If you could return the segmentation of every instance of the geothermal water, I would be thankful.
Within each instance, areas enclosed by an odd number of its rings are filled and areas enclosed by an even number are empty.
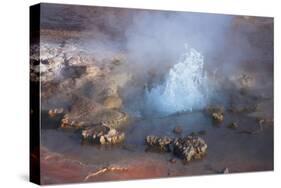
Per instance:
[[[181,56],[179,60],[170,70],[166,77],[165,82],[153,88],[150,90],[146,89],[146,101],[152,110],[162,114],[163,115],[167,115],[179,112],[198,110],[203,108],[207,104],[208,96],[208,92],[207,75],[204,70],[204,57],[196,50],[185,44],[185,52]]]

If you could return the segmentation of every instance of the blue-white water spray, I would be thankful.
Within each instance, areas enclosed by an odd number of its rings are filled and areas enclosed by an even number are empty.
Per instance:
[[[150,90],[146,90],[146,103],[150,106],[150,110],[155,111],[162,114],[167,115],[179,112],[187,111],[191,111],[201,109],[207,104],[208,96],[208,91],[207,76],[204,70],[204,58],[199,52],[192,48],[190,48],[186,45],[186,50],[184,54],[180,57],[179,62],[172,67],[169,72],[163,84],[159,85],[155,87]]]

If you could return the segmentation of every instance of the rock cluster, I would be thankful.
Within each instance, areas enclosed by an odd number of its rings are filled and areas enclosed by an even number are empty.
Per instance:
[[[192,160],[193,159],[200,159],[206,154],[207,150],[207,145],[203,139],[197,136],[186,136],[188,137],[175,139],[173,145],[174,145],[174,149],[173,151],[175,155],[183,159],[188,162]]]
[[[99,126],[94,126],[86,129],[82,131],[82,136],[83,140],[89,142],[89,143],[102,144],[117,144],[123,142],[125,138],[125,134],[122,132],[118,131],[115,129],[101,125]]]
[[[211,115],[211,116],[214,121],[219,123],[223,121],[224,119],[224,108],[221,106],[211,106],[206,109],[207,113]]]
[[[182,138],[177,138],[173,139],[165,136],[164,137],[152,136],[147,136],[145,140],[147,145],[150,147],[156,148],[162,151],[168,152],[173,151],[174,155],[175,155],[180,158],[187,162],[188,162],[194,159],[201,159],[207,152],[207,145],[205,141],[200,137],[196,136],[189,136]]]

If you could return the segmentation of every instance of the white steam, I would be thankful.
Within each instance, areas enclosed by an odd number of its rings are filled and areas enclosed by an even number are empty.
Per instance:
[[[162,114],[166,115],[184,111],[190,111],[194,110],[201,109],[207,104],[208,97],[207,80],[208,82],[207,76],[204,70],[204,58],[199,52],[192,48],[189,48],[186,44],[186,51],[180,58],[179,62],[174,65],[170,70],[166,78],[164,83],[153,88],[150,91],[146,90],[146,101],[150,108]]]

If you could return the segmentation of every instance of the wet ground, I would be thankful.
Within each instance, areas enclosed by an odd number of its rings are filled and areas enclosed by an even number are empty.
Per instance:
[[[257,118],[242,113],[226,113],[224,122],[220,124],[214,123],[212,119],[206,114],[202,112],[194,112],[160,118],[137,120],[128,125],[126,131],[126,141],[122,144],[115,146],[101,146],[85,144],[81,142],[80,134],[60,129],[42,129],[41,144],[50,151],[61,154],[66,159],[78,161],[91,168],[98,169],[109,166],[121,166],[125,168],[130,167],[135,168],[136,174],[133,173],[127,174],[123,172],[107,173],[101,174],[89,180],[99,181],[100,180],[114,180],[130,178],[147,178],[171,176],[197,175],[222,173],[224,168],[228,168],[231,173],[239,172],[258,171],[273,170],[273,124],[269,122],[263,124],[261,131]],[[206,156],[201,160],[197,161],[193,161],[188,164],[184,164],[182,160],[174,157],[172,153],[159,153],[147,150],[143,139],[148,135],[170,136],[173,137],[179,136],[173,132],[174,126],[180,126],[183,130],[180,136],[183,136],[191,134],[199,134],[205,140],[208,145],[208,151]],[[235,122],[239,125],[237,129],[231,129],[227,127],[231,122]],[[155,165],[162,170],[154,172],[150,170],[150,167]],[[176,158],[176,163],[169,162],[171,158]],[[140,174],[137,169],[144,171],[146,173]],[[249,134],[256,131],[256,134]],[[86,177],[81,177],[80,181]],[[43,168],[43,175],[45,169]]]

